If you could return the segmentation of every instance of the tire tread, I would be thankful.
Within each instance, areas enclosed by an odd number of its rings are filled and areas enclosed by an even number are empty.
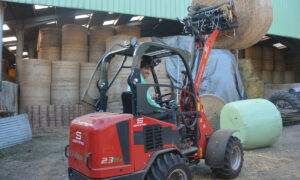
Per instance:
[[[160,180],[165,180],[167,176],[168,178],[169,172],[175,166],[180,165],[185,167],[185,170],[188,176],[188,180],[192,180],[192,176],[188,166],[185,160],[178,154],[172,153],[168,153],[159,156],[152,165],[146,176],[146,180],[153,180],[151,179]]]
[[[224,167],[222,168],[211,168],[213,172],[217,177],[226,179],[230,179],[234,178],[238,176],[241,170],[243,163],[244,159],[243,158],[243,153],[241,144],[239,139],[236,137],[231,136],[226,147],[224,161]],[[233,170],[231,169],[230,158],[230,154],[233,147],[236,146],[236,145],[240,147],[241,151],[241,165],[237,170]]]

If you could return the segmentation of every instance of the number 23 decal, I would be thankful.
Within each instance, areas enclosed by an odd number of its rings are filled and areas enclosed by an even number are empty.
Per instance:
[[[103,159],[102,157],[101,164],[110,164],[114,162],[114,157],[104,157]]]

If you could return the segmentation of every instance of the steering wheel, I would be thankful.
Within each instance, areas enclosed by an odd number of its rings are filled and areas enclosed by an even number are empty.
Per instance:
[[[161,106],[164,104],[167,104],[171,101],[175,100],[176,96],[176,94],[174,93],[168,93],[157,97],[156,102],[158,104]],[[172,96],[170,98],[163,100],[161,99],[167,96]]]

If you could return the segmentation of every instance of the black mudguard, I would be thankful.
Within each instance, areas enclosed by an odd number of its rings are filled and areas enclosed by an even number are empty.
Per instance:
[[[229,139],[233,133],[237,132],[237,130],[227,129],[220,129],[213,133],[213,135],[209,138],[208,143],[206,150],[205,161],[206,165],[207,165],[214,168],[223,168],[224,166],[224,159],[226,147]]]

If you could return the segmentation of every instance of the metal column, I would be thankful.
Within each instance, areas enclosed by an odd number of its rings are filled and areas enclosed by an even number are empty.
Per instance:
[[[16,72],[17,76],[17,82],[19,82],[19,75],[20,75],[19,73],[21,69],[20,65],[21,63],[21,61],[23,57],[24,41],[24,25],[22,20],[18,21],[17,22],[17,41],[16,58],[16,64],[17,74]]]
[[[2,71],[3,55],[3,29],[4,15],[5,3],[1,3],[0,1],[0,62],[1,60],[0,65],[0,93],[2,90]]]

